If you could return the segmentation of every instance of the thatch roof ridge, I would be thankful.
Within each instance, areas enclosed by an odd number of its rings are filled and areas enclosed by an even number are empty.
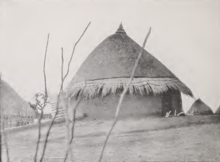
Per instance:
[[[1,92],[1,96],[0,98],[1,106],[5,112],[9,114],[10,115],[17,115],[21,113],[25,115],[27,112],[27,115],[34,116],[35,114],[31,107],[29,106],[28,102],[27,102],[11,87],[6,81],[2,80],[1,81],[1,86],[0,84]]]
[[[187,113],[189,115],[206,115],[213,114],[213,112],[211,108],[205,103],[203,102],[201,98],[199,98],[196,100],[195,101],[190,108]]]

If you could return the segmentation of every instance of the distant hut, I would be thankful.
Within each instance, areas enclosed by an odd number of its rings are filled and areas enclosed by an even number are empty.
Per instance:
[[[215,113],[216,115],[220,115],[220,106],[219,106]]]
[[[96,47],[80,67],[75,76],[67,87],[66,92],[67,96],[72,100],[71,107],[74,107],[79,94],[82,90],[84,86],[84,79],[88,83],[82,93],[84,99],[80,104],[77,111],[87,114],[88,119],[110,119],[114,117],[116,106],[119,100],[119,96],[125,87],[129,79],[136,60],[140,51],[143,48],[139,45],[127,35],[121,24],[116,33],[108,37]],[[120,118],[139,118],[149,116],[165,116],[167,112],[171,111],[171,114],[182,112],[182,105],[181,92],[186,95],[193,97],[191,90],[183,83],[166,67],[158,60],[148,52],[145,49],[139,63],[134,78],[124,99],[120,114],[119,113]]]
[[[212,109],[199,98],[200,99],[198,99],[194,102],[189,110],[188,109],[187,115],[212,115],[213,113]]]
[[[1,82],[0,89],[1,87],[0,101],[2,112],[5,120],[4,120],[6,127],[18,126],[19,125],[28,124],[32,122],[33,122],[33,118],[35,114],[34,112],[27,102],[23,100],[19,94],[6,82],[3,80],[1,80]]]

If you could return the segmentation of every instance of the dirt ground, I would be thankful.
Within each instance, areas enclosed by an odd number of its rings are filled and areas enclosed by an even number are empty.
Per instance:
[[[190,117],[161,118],[157,118],[137,120],[131,120],[119,121],[114,130],[113,134],[110,138],[103,158],[103,162],[129,162],[160,161],[220,161],[220,117],[216,116],[188,116]],[[76,125],[75,139],[73,145],[75,162],[97,162],[105,139],[105,136],[113,121],[79,121]],[[32,161],[36,146],[37,128],[20,131],[8,134],[10,162],[25,162]],[[45,157],[45,161],[52,162],[58,162],[62,161],[66,150],[65,131],[65,125],[61,123],[62,124],[56,124],[52,129]],[[42,135],[41,148],[44,141],[47,125],[42,130]],[[3,155],[5,161],[5,152],[4,150]]]

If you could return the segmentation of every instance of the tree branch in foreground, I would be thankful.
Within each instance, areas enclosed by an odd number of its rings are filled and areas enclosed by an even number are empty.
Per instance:
[[[101,162],[104,152],[106,146],[108,141],[109,137],[110,136],[113,129],[117,122],[118,118],[118,116],[121,106],[123,100],[125,95],[126,94],[129,87],[134,77],[135,72],[140,59],[144,50],[146,43],[151,31],[151,28],[150,28],[147,35],[145,39],[141,50],[136,61],[133,69],[132,72],[131,76],[127,84],[120,97],[120,99],[117,106],[115,115],[113,123],[111,127],[111,128],[108,133],[102,149],[101,154],[99,160],[99,162]]]
[[[68,68],[66,73],[63,79],[64,80],[65,80],[69,73],[70,67],[70,63],[71,65],[72,60],[75,50],[75,49],[77,45],[80,41],[81,39],[84,35],[91,23],[90,21],[89,23],[83,32],[80,37],[75,44],[73,48],[71,56],[68,64]]]
[[[56,111],[54,117],[53,117],[48,129],[47,133],[46,134],[46,138],[44,143],[43,150],[40,160],[40,162],[42,162],[45,154],[45,152],[47,145],[49,135],[52,127],[54,123],[56,117],[58,113],[58,108],[61,94],[62,96],[63,94],[63,87],[65,80],[69,73],[70,68],[70,64],[71,64],[74,52],[77,45],[80,41],[83,36],[87,30],[89,26],[91,23],[90,21],[89,23],[78,40],[75,44],[73,48],[73,49],[68,65],[67,73],[66,73],[61,82],[61,84],[57,99],[56,107]],[[63,68],[62,66],[61,69]],[[61,75],[63,75],[62,73]]]
[[[78,101],[77,102],[73,110],[74,110],[73,113],[72,125],[71,130],[71,136],[68,146],[68,148],[72,146],[73,145],[71,145],[74,138],[74,133],[76,118],[76,111],[82,99],[82,93],[84,90],[86,86],[86,81],[84,85],[84,86],[79,95]],[[67,150],[64,160],[64,162],[66,162],[68,156],[68,152]]]
[[[50,34],[48,33],[46,46],[44,60],[43,68],[44,80],[45,88],[44,86],[45,90],[44,95],[42,95],[44,100],[43,106],[40,102],[37,97],[39,96],[39,95],[35,98],[37,103],[37,107],[39,108],[41,112],[40,116],[38,120],[38,135],[37,144],[34,157],[34,162],[37,162],[37,157],[39,149],[39,145],[41,137],[41,122],[43,114],[43,110],[45,107],[47,102],[48,94],[47,90],[46,75],[46,70],[45,72],[46,65],[47,51],[49,42],[49,38]]]
[[[64,97],[63,90],[63,86],[62,89],[62,99],[64,106],[65,112],[65,116],[66,132],[66,142],[67,146],[66,147],[68,153],[69,151],[71,161],[73,162],[73,153],[71,147],[69,147],[70,136],[69,127],[69,119],[68,110],[68,106],[66,102],[67,102],[66,98]],[[63,66],[64,62],[63,55],[63,48],[62,50],[61,56],[62,62],[61,72],[62,74],[62,81],[64,80],[63,75]]]

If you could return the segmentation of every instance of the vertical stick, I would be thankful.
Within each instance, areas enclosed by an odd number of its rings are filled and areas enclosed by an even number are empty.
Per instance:
[[[151,31],[151,28],[150,28],[147,35],[145,39],[141,50],[136,61],[133,69],[132,72],[131,76],[124,90],[121,95],[117,106],[115,115],[113,124],[112,125],[109,132],[108,132],[105,142],[103,146],[99,160],[99,162],[101,162],[104,152],[106,146],[111,133],[113,129],[116,124],[118,119],[118,115],[121,107],[122,102],[126,93],[127,93],[129,87],[133,79],[137,66],[144,50],[146,43]]]
[[[75,107],[72,109],[74,110],[73,113],[72,125],[71,130],[71,137],[69,143],[69,148],[70,146],[72,151],[72,142],[74,138],[74,134],[76,119],[76,112],[79,105],[82,99],[82,93],[84,90],[86,86],[86,80],[84,84],[84,85],[79,95],[78,100],[76,103]],[[68,156],[68,152],[67,150],[64,160],[64,162],[66,162]]]
[[[68,107],[67,101],[65,97],[64,98],[63,87],[63,83],[61,89],[62,89],[61,96],[61,98],[65,112],[65,116],[66,132],[66,146],[67,144],[66,148],[67,150],[65,151],[69,152],[70,158],[71,161],[73,162],[73,154],[72,149],[69,145],[70,138],[69,123]],[[61,64],[62,62],[61,67],[61,82],[65,81],[64,80],[63,75],[63,67],[64,63],[63,52],[63,48],[61,48]]]
[[[39,147],[39,145],[41,137],[41,122],[43,115],[43,109],[45,106],[47,101],[48,93],[47,95],[47,90],[46,75],[45,68],[46,64],[47,52],[49,41],[50,34],[48,33],[46,46],[44,60],[43,70],[44,76],[45,91],[44,100],[43,108],[42,106],[40,110],[41,111],[40,118],[38,120],[38,125],[39,123],[38,130],[38,135],[37,144],[34,157],[34,162],[37,162],[37,158]]]
[[[45,154],[45,151],[47,147],[47,143],[50,132],[53,125],[56,117],[58,113],[58,108],[59,104],[60,96],[62,92],[64,82],[69,73],[71,61],[72,61],[73,55],[75,51],[75,49],[77,45],[80,41],[83,36],[87,30],[91,22],[89,22],[89,23],[78,40],[75,44],[73,48],[72,52],[68,65],[67,71],[62,80],[60,89],[58,94],[56,106],[56,111],[54,117],[53,117],[48,129],[46,133],[46,138],[43,146],[43,150],[40,160],[40,162],[42,162]]]

